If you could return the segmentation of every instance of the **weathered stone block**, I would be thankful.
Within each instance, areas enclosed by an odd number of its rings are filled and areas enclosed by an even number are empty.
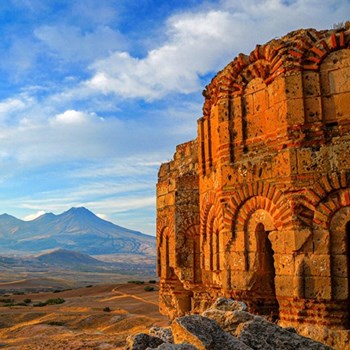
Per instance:
[[[222,330],[214,320],[198,315],[192,315],[179,318],[173,321],[172,325],[171,325],[174,336],[174,342],[177,344],[186,342],[192,344],[199,350],[220,350],[224,349],[241,350],[250,350],[252,349]]]
[[[293,276],[287,275],[279,275],[275,277],[275,283],[276,293],[277,297],[288,297],[292,295],[294,295],[294,280]]]
[[[305,277],[305,298],[314,299],[330,299],[331,297],[331,279],[328,277]]]

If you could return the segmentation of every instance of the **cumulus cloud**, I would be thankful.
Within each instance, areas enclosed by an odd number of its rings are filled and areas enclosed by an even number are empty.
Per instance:
[[[323,2],[304,0],[287,1],[277,0],[251,0],[240,2],[229,0],[224,0],[214,9],[184,12],[169,18],[165,29],[167,39],[161,44],[150,49],[145,57],[136,57],[127,52],[116,51],[106,58],[97,61],[90,66],[95,75],[85,84],[91,89],[105,93],[113,93],[126,98],[142,98],[148,100],[159,99],[172,92],[186,94],[203,89],[202,76],[220,69],[231,59],[240,52],[250,52],[256,43],[262,43],[274,37],[302,26],[329,27],[350,12],[350,5],[348,1],[344,0],[339,1],[329,0]]]
[[[230,18],[229,14],[221,11],[211,11],[207,13],[191,13],[169,19],[167,26],[168,40],[160,47],[150,50],[145,58],[132,57],[128,52],[115,52],[107,58],[96,62],[91,67],[96,73],[87,84],[88,86],[104,93],[112,92],[124,97],[133,98],[144,98],[150,100],[162,97],[170,92],[190,93],[201,88],[200,76],[206,73],[223,60],[221,54],[228,42],[228,38],[225,32],[230,28]]]
[[[58,114],[54,117],[53,121],[58,123],[67,124],[79,124],[87,121],[89,117],[87,114],[80,111],[72,110],[68,110],[63,113],[59,114]]]

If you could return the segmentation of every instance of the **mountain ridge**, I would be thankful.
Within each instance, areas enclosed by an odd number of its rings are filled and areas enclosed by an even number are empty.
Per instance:
[[[155,237],[117,225],[109,221],[102,219],[86,208],[84,207],[74,207],[60,214],[46,213],[32,220],[28,221],[21,220],[8,214],[4,214],[0,215],[0,254],[2,249],[6,249],[31,252],[36,253],[46,251],[50,249],[65,249],[93,255],[100,254],[107,254],[130,253],[155,255]]]

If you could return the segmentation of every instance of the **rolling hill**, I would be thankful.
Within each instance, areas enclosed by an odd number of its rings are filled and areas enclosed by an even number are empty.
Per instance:
[[[32,221],[24,221],[7,214],[0,215],[0,254],[4,252],[13,251],[31,253],[40,253],[49,250],[63,249],[92,255],[115,254],[132,254],[151,255],[155,256],[155,237],[151,236],[119,226],[98,217],[93,213],[84,207],[72,208],[62,214],[56,215],[52,213],[45,214]]]

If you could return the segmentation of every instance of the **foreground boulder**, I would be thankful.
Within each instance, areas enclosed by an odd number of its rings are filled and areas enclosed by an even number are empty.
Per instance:
[[[255,316],[245,311],[236,310],[234,311],[222,311],[211,308],[202,313],[203,316],[214,320],[218,323],[223,330],[231,334],[231,335],[235,335],[236,330],[239,325],[246,322],[254,320],[254,319],[259,316]]]
[[[170,328],[165,328],[155,327],[151,328],[149,334],[141,333],[128,338],[128,344],[125,350],[150,350],[154,349],[165,350],[286,350],[332,350],[332,348],[308,338],[298,335],[294,328],[282,328],[273,323],[269,322],[262,317],[254,315],[249,313],[245,304],[230,299],[218,298],[214,304],[201,315],[191,315],[178,318],[173,321]]]
[[[186,316],[175,319],[172,324],[172,330],[174,337],[174,343],[189,343],[195,346],[199,350],[221,350],[225,349],[240,350],[250,350],[252,349],[228,333],[222,330],[218,323],[208,318],[198,315],[189,315],[191,316]]]
[[[203,312],[203,316],[210,318],[216,321],[223,330],[236,337],[244,343],[254,349],[275,350],[292,350],[296,349],[301,350],[322,350],[331,349],[330,347],[297,334],[294,329],[285,329],[273,323],[269,322],[261,316],[257,316],[246,312],[247,308],[244,303],[224,298],[218,298],[209,309]]]
[[[256,350],[296,350],[294,349],[303,350],[331,350],[332,348],[320,343],[294,333],[267,321],[261,317],[257,317],[252,320],[241,324],[236,330],[235,335],[243,342]]]

